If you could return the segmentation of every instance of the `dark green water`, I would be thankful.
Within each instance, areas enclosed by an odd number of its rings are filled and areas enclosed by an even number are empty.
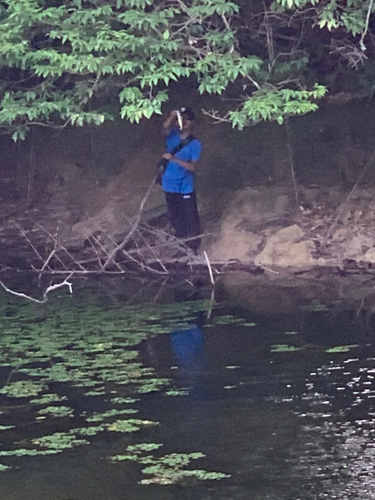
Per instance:
[[[157,293],[141,305],[108,287],[87,284],[76,289],[74,295],[53,295],[45,306],[38,306],[3,294],[1,303],[0,366],[0,500],[214,500],[218,499],[249,500],[371,499],[375,488],[375,353],[373,312],[366,310],[357,311],[343,302],[339,308],[309,305],[284,314],[257,314],[204,290],[194,296],[178,293]]]

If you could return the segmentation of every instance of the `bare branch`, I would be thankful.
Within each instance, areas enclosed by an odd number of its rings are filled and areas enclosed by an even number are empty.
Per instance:
[[[84,269],[79,263],[71,254],[60,242],[56,242],[56,238],[46,229],[38,223],[36,222],[35,224],[43,231],[54,241],[58,244],[58,245],[71,259],[74,262],[82,269],[80,270],[84,270]]]
[[[215,286],[215,282],[212,269],[211,264],[210,262],[206,251],[203,251],[204,258],[205,258],[209,273],[210,279],[212,285]]]
[[[340,55],[342,59],[346,60],[350,67],[357,69],[359,65],[364,63],[368,58],[363,52],[358,49],[356,45],[355,45],[349,41],[333,40],[331,46],[330,54],[336,53]]]
[[[30,246],[34,251],[38,257],[43,263],[45,261],[37,249],[33,244],[27,235],[26,231],[17,223],[15,223],[15,225],[20,232],[21,234],[27,241]]]
[[[214,110],[209,111],[202,109],[202,114],[206,115],[215,120],[213,123],[215,124],[224,123],[231,123],[231,121],[228,115],[226,115],[223,117],[219,116],[218,111]]]
[[[366,19],[365,29],[364,30],[360,39],[359,43],[360,47],[363,52],[367,50],[367,49],[364,43],[364,38],[365,38],[368,31],[370,18],[372,10],[374,0],[370,0],[369,3]]]
[[[111,264],[113,259],[118,251],[124,248],[127,243],[130,239],[136,230],[138,226],[142,216],[144,207],[148,198],[150,195],[153,187],[155,183],[155,179],[153,179],[140,205],[137,216],[135,217],[134,224],[132,228],[122,242],[113,249],[109,254],[104,264],[102,269],[105,270]]]
[[[67,280],[71,277],[73,273],[71,273],[64,281],[53,285],[48,286],[43,295],[43,300],[37,299],[26,294],[12,290],[5,285],[1,280],[0,284],[6,292],[10,293],[13,295],[23,298],[25,298],[35,303],[42,304],[46,303],[48,299],[48,295],[51,291],[55,290],[64,286],[68,286],[70,294],[74,293],[72,289],[73,284]]]
[[[257,89],[257,90],[261,90],[261,86],[249,75],[245,76],[248,78]]]

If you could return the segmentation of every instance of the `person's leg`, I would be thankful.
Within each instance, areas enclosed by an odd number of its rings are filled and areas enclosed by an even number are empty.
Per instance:
[[[166,200],[167,202],[168,214],[171,225],[175,231],[176,238],[187,238],[187,233],[185,216],[185,212],[183,208],[182,199],[183,194],[177,193],[173,193],[165,192]]]
[[[185,237],[189,238],[193,236],[197,236],[201,234],[201,229],[199,215],[197,206],[196,195],[194,191],[193,193],[182,195],[182,203],[186,228],[186,235]],[[185,243],[196,253],[201,243],[201,238],[200,237],[189,240]]]

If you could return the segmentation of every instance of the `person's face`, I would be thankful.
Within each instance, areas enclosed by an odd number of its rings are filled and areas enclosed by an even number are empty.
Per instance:
[[[192,126],[192,121],[187,119],[183,117],[183,121],[182,124],[183,130],[187,130],[191,128]]]

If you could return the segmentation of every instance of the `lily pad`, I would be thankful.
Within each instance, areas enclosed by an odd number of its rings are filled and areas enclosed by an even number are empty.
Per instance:
[[[289,345],[283,344],[279,344],[277,345],[272,345],[271,348],[271,352],[275,353],[278,352],[295,352],[301,350],[301,348]]]
[[[156,450],[163,445],[151,443],[129,446],[127,446],[127,454],[113,456],[111,461],[121,461],[128,460],[136,462],[146,466],[142,469],[142,473],[148,477],[140,481],[141,484],[150,484],[169,485],[182,482],[189,478],[193,478],[201,480],[217,480],[230,477],[229,475],[218,472],[211,472],[203,470],[192,470],[187,468],[192,460],[195,460],[206,457],[202,452],[196,452],[188,454],[180,453],[174,453],[159,457],[143,453]]]
[[[341,346],[337,346],[330,348],[325,351],[328,353],[343,353],[348,352],[353,349],[359,346],[357,345],[343,345]]]
[[[30,381],[25,381],[18,381],[5,385],[1,390],[0,388],[0,393],[9,397],[20,398],[35,396],[37,395],[45,389],[44,385]]]

